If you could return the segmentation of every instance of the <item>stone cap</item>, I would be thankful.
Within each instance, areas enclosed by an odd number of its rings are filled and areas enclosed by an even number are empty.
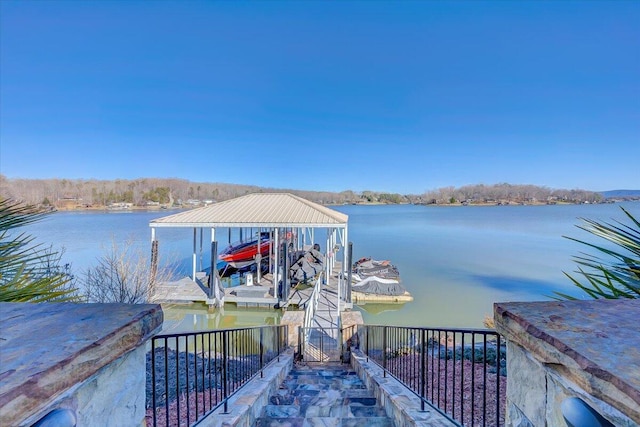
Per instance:
[[[0,425],[14,425],[51,404],[58,396],[91,376],[116,359],[143,344],[161,329],[164,314],[158,304],[87,304],[65,303],[0,303],[0,318],[2,322],[0,332]]]
[[[640,300],[619,299],[611,300],[521,302],[498,303],[494,305],[496,329],[505,338],[520,345],[542,363],[562,366],[566,376],[596,398],[606,402],[640,423]]]

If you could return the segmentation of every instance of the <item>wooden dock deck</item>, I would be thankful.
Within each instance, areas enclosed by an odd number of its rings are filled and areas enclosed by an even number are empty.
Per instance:
[[[203,273],[196,277],[195,283],[191,278],[187,277],[181,279],[177,281],[157,283],[154,287],[151,301],[157,303],[179,303],[208,302],[208,297],[207,288],[203,286],[201,280],[204,280],[206,276]]]
[[[189,276],[176,281],[160,283],[155,286],[152,301],[158,303],[204,303],[210,305],[215,305],[216,301],[208,297],[208,287],[204,284],[208,283],[208,276],[204,273],[197,273],[195,283]],[[260,283],[256,283],[252,286],[242,285],[228,288],[224,288],[225,294],[224,299],[225,303],[233,303],[240,307],[273,307],[279,302],[274,295],[274,289],[272,281],[269,277],[262,277]]]
[[[200,302],[213,305],[216,301],[208,298],[208,276],[204,273],[197,273],[195,283],[189,276],[176,281],[160,283],[155,285],[152,301],[158,303],[189,303]],[[259,283],[255,282],[250,287],[246,284],[225,288],[225,303],[233,303],[240,307],[274,307],[278,302],[275,292],[272,274],[267,274],[262,276]],[[290,289],[288,301],[280,307],[284,308],[295,306],[303,310],[313,291],[313,286],[301,284]],[[337,279],[340,266],[336,265],[326,288],[329,293],[333,292],[337,300]],[[330,302],[324,302],[325,306],[329,306]],[[332,307],[335,311],[335,302]]]

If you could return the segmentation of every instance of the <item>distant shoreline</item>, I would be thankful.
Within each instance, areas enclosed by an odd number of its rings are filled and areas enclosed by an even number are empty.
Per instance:
[[[500,202],[455,203],[446,204],[442,203],[438,204],[434,203],[430,204],[420,203],[389,203],[373,202],[355,203],[333,204],[327,204],[324,206],[393,206],[410,205],[430,207],[469,207],[518,206],[547,206],[562,205],[605,204],[616,203],[616,201],[606,201],[598,203],[582,203],[560,202],[547,203],[545,202],[528,202],[502,201]],[[123,208],[110,208],[106,206],[81,206],[52,208],[51,212],[75,212],[73,211],[100,212],[155,212],[198,209],[206,205],[198,206],[174,206],[170,207],[150,206],[134,206]],[[629,202],[635,200],[625,200]]]
[[[0,174],[0,197],[21,201],[27,204],[44,208],[51,207],[61,211],[84,210],[96,211],[117,209],[128,210],[187,209],[231,199],[253,193],[279,193],[286,192],[318,204],[328,206],[350,204],[364,205],[405,204],[447,206],[537,205],[556,204],[608,203],[614,201],[640,200],[640,190],[614,190],[597,192],[578,189],[554,189],[538,185],[501,183],[488,185],[482,184],[466,185],[458,188],[451,186],[426,191],[420,194],[405,194],[374,191],[361,191],[345,190],[340,192],[266,188],[253,185],[244,185],[224,183],[197,182],[176,178],[142,178],[134,180],[57,179],[9,179]]]

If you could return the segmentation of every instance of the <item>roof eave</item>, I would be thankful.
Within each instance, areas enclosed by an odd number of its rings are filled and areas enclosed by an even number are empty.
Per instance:
[[[343,228],[347,227],[347,223],[242,223],[238,222],[210,223],[158,223],[150,222],[149,224],[150,228],[217,228],[221,227],[234,228],[260,227],[265,228],[324,228]]]

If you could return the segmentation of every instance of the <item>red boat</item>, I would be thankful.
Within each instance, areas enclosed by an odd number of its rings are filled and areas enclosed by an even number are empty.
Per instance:
[[[219,254],[219,259],[224,261],[234,266],[234,264],[242,264],[255,259],[255,257],[258,253],[258,245],[261,256],[268,256],[271,246],[271,242],[268,231],[267,233],[261,233],[260,240],[256,239],[249,241],[232,243]]]

